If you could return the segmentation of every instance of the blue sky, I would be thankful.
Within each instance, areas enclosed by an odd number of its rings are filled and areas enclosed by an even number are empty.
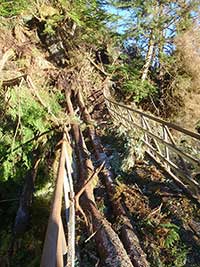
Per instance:
[[[116,21],[118,22],[113,23],[109,25],[110,27],[115,28],[118,33],[124,33],[124,32],[126,29],[126,24],[128,20],[130,17],[130,12],[129,12],[126,10],[120,10],[112,6],[108,5],[107,4],[104,8],[108,13],[119,16],[120,17],[122,18]]]
[[[112,28],[116,31],[121,34],[125,33],[125,32],[130,24],[129,24],[131,20],[131,12],[127,10],[118,9],[110,5],[106,5],[104,8],[108,13],[116,15],[122,18],[115,21],[117,22],[110,23],[108,26]],[[169,36],[170,36],[170,30],[165,31],[166,37]],[[134,42],[134,41],[130,39],[128,42],[130,44]],[[172,30],[174,29],[174,25],[172,25]],[[133,16],[132,19],[133,20],[134,20]]]

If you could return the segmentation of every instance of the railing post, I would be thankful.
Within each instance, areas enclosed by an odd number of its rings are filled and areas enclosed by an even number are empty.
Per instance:
[[[179,155],[179,159],[181,163],[183,169],[187,175],[190,175],[190,173],[183,158]],[[174,146],[176,146],[176,144],[172,135],[171,134],[171,133],[167,126],[164,126],[167,134],[169,138],[169,139]]]
[[[146,130],[148,130],[148,125],[146,121],[145,120],[145,119],[141,113],[140,117],[141,121],[141,127]],[[149,143],[149,140],[148,135],[145,131],[144,134],[144,139],[147,144]],[[152,152],[148,146],[147,147],[147,152],[152,153],[153,153],[153,150]]]
[[[121,108],[119,106],[115,105],[115,109],[119,112],[119,116],[117,116],[118,118],[118,120],[122,120],[121,115],[122,117]]]
[[[167,142],[169,141],[168,139],[168,135],[167,131],[164,124],[163,126],[162,124],[163,134],[163,140]],[[164,146],[165,154],[167,161],[170,161],[169,150],[169,148],[165,145],[164,144],[165,148]],[[170,167],[168,163],[167,162],[163,163],[165,164],[167,170],[170,171]]]
[[[147,130],[147,126],[144,120],[144,119],[143,115],[140,115],[141,121],[141,125],[143,129]],[[144,138],[147,143],[148,143],[148,136],[146,132],[144,134]]]
[[[134,121],[133,117],[129,110],[127,110],[128,114],[128,116],[131,122],[135,122]]]

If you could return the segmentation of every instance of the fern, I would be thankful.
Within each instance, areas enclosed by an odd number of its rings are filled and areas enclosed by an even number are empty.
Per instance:
[[[180,237],[176,230],[174,229],[170,229],[168,233],[167,237],[165,241],[165,247],[168,248],[172,247],[174,244],[174,243],[180,239]]]
[[[165,224],[160,224],[160,226],[165,228],[169,229],[169,230],[165,239],[164,244],[166,248],[170,248],[174,246],[176,242],[180,240],[180,237],[178,232],[179,228],[179,227],[172,223],[169,223]]]

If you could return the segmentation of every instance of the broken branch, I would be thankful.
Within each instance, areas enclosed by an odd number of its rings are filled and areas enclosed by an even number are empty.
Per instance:
[[[3,69],[7,61],[13,57],[14,57],[15,54],[13,49],[8,49],[10,50],[7,50],[0,61],[0,74]]]

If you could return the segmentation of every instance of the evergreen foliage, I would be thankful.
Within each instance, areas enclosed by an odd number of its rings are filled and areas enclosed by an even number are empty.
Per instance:
[[[16,16],[21,14],[30,8],[33,3],[33,1],[19,0],[11,1],[13,0],[1,0],[0,3],[0,16],[7,17],[11,17]]]
[[[140,77],[140,72],[129,64],[123,63],[120,64],[109,68],[110,71],[113,72],[112,80],[115,82],[116,89],[122,91],[125,95],[129,95],[134,102],[138,104],[139,103],[146,98],[155,94],[157,90],[155,85],[148,81],[141,82]]]
[[[174,52],[176,48],[174,41],[176,36],[188,30],[194,22],[197,17],[200,6],[198,1],[193,0],[189,1],[162,1],[160,2],[152,0],[142,1],[134,1],[130,0],[124,1],[118,0],[108,1],[119,10],[125,10],[127,15],[121,19],[124,23],[124,40],[127,47],[135,47],[139,52],[143,59],[143,63],[140,68],[140,76],[142,80],[152,80],[157,84],[158,92],[162,94],[163,90],[161,83],[165,83],[165,79],[167,81],[168,74],[170,73],[171,77],[170,81],[165,85],[170,87],[174,77],[178,74],[174,72],[174,66],[168,63],[172,60],[175,60],[177,65],[177,58],[174,58]]]

